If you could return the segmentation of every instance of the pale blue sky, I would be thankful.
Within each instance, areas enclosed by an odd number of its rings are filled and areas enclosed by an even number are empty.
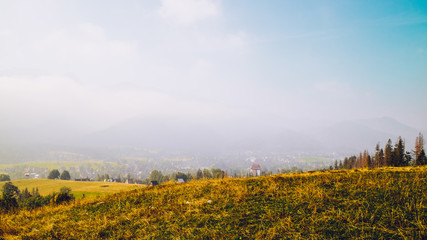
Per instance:
[[[417,128],[427,129],[427,1],[300,1],[196,0],[104,1],[28,1],[0,0],[0,109],[3,128],[34,128],[47,125],[67,126],[82,132],[105,127],[130,117],[155,115],[196,117],[216,119],[227,118],[239,120],[269,121],[299,129],[315,125],[328,124],[343,120],[389,116]]]

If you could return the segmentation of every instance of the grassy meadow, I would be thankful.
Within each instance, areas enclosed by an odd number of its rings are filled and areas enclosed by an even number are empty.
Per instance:
[[[183,184],[169,183],[154,187],[146,187],[98,198],[89,198],[78,200],[68,205],[47,206],[34,211],[22,211],[0,217],[0,236],[6,239],[191,239],[427,239],[427,167],[416,167],[345,170],[276,175],[254,178],[244,178],[194,181]]]
[[[15,180],[11,182],[22,191],[26,188],[31,192],[33,188],[38,188],[40,195],[45,196],[51,193],[60,191],[61,187],[67,187],[71,188],[73,194],[77,199],[82,198],[84,193],[84,197],[96,197],[105,196],[109,194],[117,193],[134,189],[141,187],[141,185],[127,184],[122,183],[100,182],[84,182],[68,180],[37,179],[28,179],[24,180]],[[0,189],[1,189],[5,182],[0,182]]]

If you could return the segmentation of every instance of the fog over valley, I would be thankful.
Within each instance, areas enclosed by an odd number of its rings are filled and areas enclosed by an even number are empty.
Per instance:
[[[270,1],[266,4],[253,1],[184,0],[127,1],[119,4],[115,1],[7,1],[0,1],[0,172],[11,167],[5,164],[25,163],[28,169],[33,163],[54,162],[64,169],[77,168],[87,163],[122,164],[126,169],[96,167],[76,173],[77,177],[94,176],[108,172],[146,176],[154,169],[166,171],[190,171],[206,168],[220,168],[245,172],[252,163],[260,163],[265,172],[296,167],[306,170],[327,168],[332,162],[365,151],[374,152],[377,142],[382,148],[390,138],[394,145],[400,135],[405,141],[407,151],[413,150],[416,136],[427,131],[427,69],[425,28],[427,20],[424,3],[415,4],[395,3],[396,7],[378,2],[363,1],[319,2]]]

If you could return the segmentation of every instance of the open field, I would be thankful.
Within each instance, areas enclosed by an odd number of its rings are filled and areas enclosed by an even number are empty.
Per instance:
[[[18,238],[27,239],[224,239],[421,239],[427,238],[427,167],[416,167],[345,170],[296,174],[285,174],[261,177],[195,181],[183,184],[170,183],[154,187],[147,187],[103,197],[76,201],[68,205],[45,207],[31,212],[23,211],[14,214],[2,215],[0,219],[0,233],[6,239]]]
[[[101,182],[84,182],[68,180],[62,180],[40,179],[29,179],[27,180],[16,180],[11,182],[22,191],[26,188],[31,192],[32,189],[37,187],[39,189],[39,193],[44,196],[54,192],[59,192],[60,188],[65,186],[71,188],[73,195],[77,198],[82,198],[83,193],[85,197],[91,197],[104,196],[109,194],[118,193],[122,191],[126,191],[142,187],[139,185],[121,183]],[[5,182],[0,182],[0,189],[1,189]]]

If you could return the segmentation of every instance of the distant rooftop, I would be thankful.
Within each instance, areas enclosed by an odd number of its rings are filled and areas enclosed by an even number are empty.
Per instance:
[[[254,163],[254,165],[253,163],[250,169],[253,170],[261,170],[260,164],[258,164]]]

